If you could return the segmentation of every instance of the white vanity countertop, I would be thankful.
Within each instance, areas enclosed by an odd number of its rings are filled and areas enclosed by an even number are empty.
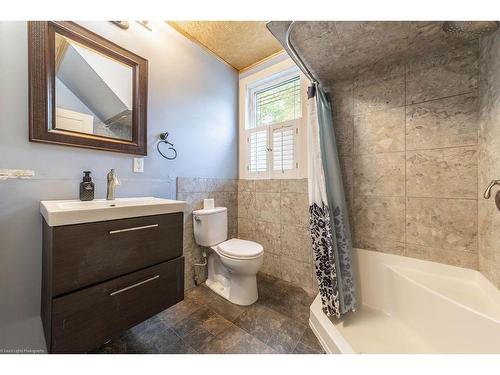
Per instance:
[[[186,206],[186,202],[152,197],[142,197],[138,198],[118,198],[114,200],[97,199],[90,201],[68,200],[52,200],[40,202],[40,211],[49,226],[58,226],[85,223],[120,219],[145,216],[165,214],[177,212],[183,212]]]

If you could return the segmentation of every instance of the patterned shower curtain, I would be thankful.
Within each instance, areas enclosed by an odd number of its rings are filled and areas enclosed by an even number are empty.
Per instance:
[[[355,289],[351,257],[352,247],[344,190],[333,125],[332,113],[330,103],[326,95],[316,83],[309,88],[308,113],[309,178],[309,201],[310,223],[316,274],[324,312],[329,316],[339,317],[349,311],[355,311],[356,303]]]

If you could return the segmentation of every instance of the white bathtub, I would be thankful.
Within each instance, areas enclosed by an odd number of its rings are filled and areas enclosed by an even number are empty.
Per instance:
[[[354,260],[358,273],[358,295],[361,307],[354,313],[350,313],[339,320],[329,318],[322,312],[320,297],[316,297],[310,309],[310,325],[327,353],[500,353],[500,291],[496,288],[479,272],[467,269],[399,256],[364,250],[354,249]]]

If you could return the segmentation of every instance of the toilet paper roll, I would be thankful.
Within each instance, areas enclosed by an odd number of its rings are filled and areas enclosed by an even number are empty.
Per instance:
[[[203,208],[206,209],[213,209],[214,207],[214,199],[204,199],[203,202]]]

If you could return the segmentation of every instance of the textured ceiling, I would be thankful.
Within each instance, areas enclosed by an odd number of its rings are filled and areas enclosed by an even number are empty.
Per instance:
[[[334,82],[350,78],[368,68],[373,69],[382,68],[390,64],[407,60],[415,56],[439,49],[447,48],[468,42],[472,39],[459,38],[444,32],[442,28],[443,22],[428,22],[406,21],[397,22],[329,21],[299,21],[294,23],[290,37],[292,43],[304,63],[319,82],[326,86]],[[284,21],[273,21],[268,24],[269,29],[284,46],[285,33],[290,22]]]
[[[253,21],[170,21],[169,24],[177,30],[187,36],[196,41],[218,56],[237,70],[241,70],[250,66],[282,50],[282,47],[265,26],[266,22]]]

